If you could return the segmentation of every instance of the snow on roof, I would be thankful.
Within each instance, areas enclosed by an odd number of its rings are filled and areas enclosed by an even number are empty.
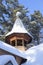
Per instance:
[[[18,56],[23,58],[26,59],[22,52],[14,47],[10,45],[8,45],[8,44],[1,41],[0,42],[0,49],[2,49],[11,53]]]
[[[14,33],[26,33],[31,36],[29,32],[28,34],[28,32],[25,28],[23,24],[21,19],[19,18],[20,12],[17,12],[16,16],[17,18],[11,31],[7,34],[6,35],[6,36],[10,35]]]
[[[18,11],[16,14],[16,17],[19,17],[21,14],[22,13]]]
[[[43,65],[43,42],[42,44],[32,47],[23,53],[27,54],[26,55],[27,59],[28,59],[26,63],[22,64],[23,65]]]
[[[14,57],[10,55],[1,55],[0,58],[0,65],[4,65],[10,61],[11,61],[13,65],[18,65]]]

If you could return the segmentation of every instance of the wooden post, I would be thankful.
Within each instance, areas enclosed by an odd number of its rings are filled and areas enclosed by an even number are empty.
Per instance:
[[[10,41],[10,45],[12,45],[12,41]]]
[[[15,46],[17,46],[17,38],[15,41]]]
[[[24,47],[24,40],[22,38],[22,44]]]

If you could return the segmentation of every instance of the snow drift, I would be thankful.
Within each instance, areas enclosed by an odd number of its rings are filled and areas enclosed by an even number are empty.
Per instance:
[[[35,46],[31,48],[26,51],[25,50],[26,59],[27,57],[27,62],[21,65],[43,65],[43,44],[41,44],[36,46]]]

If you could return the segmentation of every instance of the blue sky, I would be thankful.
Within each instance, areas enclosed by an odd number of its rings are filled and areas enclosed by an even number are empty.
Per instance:
[[[30,13],[33,13],[35,9],[36,10],[40,10],[40,11],[43,15],[43,0],[19,0],[19,3],[25,6],[26,9],[27,7],[30,11]]]

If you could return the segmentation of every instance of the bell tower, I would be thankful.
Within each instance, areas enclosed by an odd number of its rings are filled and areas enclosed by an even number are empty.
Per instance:
[[[32,36],[31,36],[29,32],[28,34],[28,32],[25,28],[23,24],[21,19],[19,17],[21,14],[21,12],[17,12],[16,14],[16,18],[17,18],[15,22],[11,31],[7,34],[6,33],[6,38],[5,39],[6,43],[7,43],[22,51],[25,51],[26,49],[26,44],[29,44],[32,40]]]

